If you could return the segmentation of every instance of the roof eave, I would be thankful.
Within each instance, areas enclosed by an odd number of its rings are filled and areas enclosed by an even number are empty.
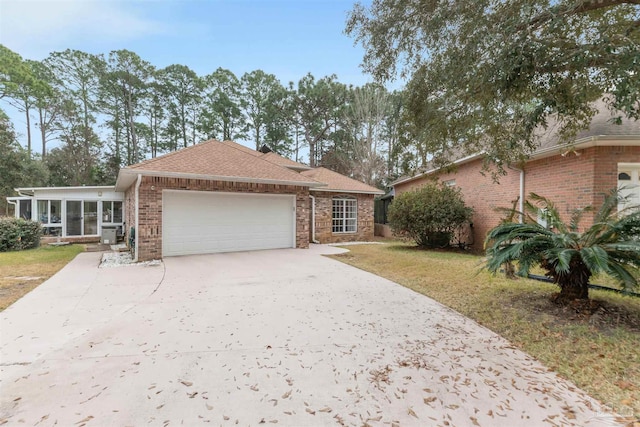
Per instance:
[[[315,188],[309,190],[311,191],[334,192],[339,193],[343,193],[366,194],[371,194],[376,195],[385,194],[385,192],[380,190],[373,191],[357,190],[340,189],[324,188]]]
[[[599,146],[635,146],[640,145],[640,135],[595,135],[578,139],[572,143],[568,143],[557,145],[540,150],[532,154],[527,161],[536,160],[560,154],[561,155],[571,148],[576,149],[584,149]]]
[[[297,186],[302,187],[320,187],[325,185],[319,182],[301,181],[277,180],[271,179],[255,178],[235,176],[221,176],[205,174],[197,174],[178,172],[173,172],[146,170],[140,170],[125,168],[120,170],[117,182],[115,188],[119,191],[123,191],[130,187],[137,175],[146,176],[155,176],[171,178],[199,179],[213,181],[236,182],[265,184]]]
[[[443,168],[433,168],[424,172],[417,174],[413,176],[398,180],[391,183],[391,186],[394,187],[399,184],[405,183],[429,175],[442,169]],[[462,164],[481,158],[486,154],[483,150],[482,152],[471,155],[457,160],[451,163],[454,165],[458,165]]]

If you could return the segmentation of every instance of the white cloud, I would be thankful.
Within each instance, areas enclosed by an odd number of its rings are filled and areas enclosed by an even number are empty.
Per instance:
[[[0,42],[25,57],[33,59],[41,59],[52,51],[65,49],[79,43],[104,42],[112,44],[133,40],[164,32],[161,24],[145,17],[132,3],[104,0],[0,0]],[[138,6],[153,7],[153,2],[138,2]]]

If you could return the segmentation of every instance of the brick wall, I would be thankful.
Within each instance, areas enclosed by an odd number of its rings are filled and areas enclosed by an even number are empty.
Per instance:
[[[139,252],[138,257],[140,261],[162,258],[162,189],[209,191],[220,191],[250,193],[290,194],[296,195],[296,248],[308,248],[309,242],[309,192],[307,188],[293,186],[265,184],[199,180],[176,178],[150,177],[143,177],[140,188],[139,199],[139,224],[137,232],[137,238],[139,242]],[[125,200],[128,211],[126,215],[128,227],[134,225],[135,207],[135,182],[125,193]]]
[[[371,241],[374,236],[374,195],[364,194],[339,193],[331,192],[320,192],[312,191],[311,193],[315,198],[315,236],[318,241],[323,244],[356,241]],[[349,196],[357,199],[358,214],[357,219],[357,232],[353,233],[332,233],[332,198],[337,196]]]
[[[612,146],[610,147],[595,147],[577,150],[579,156],[571,152],[564,156],[558,155],[528,162],[525,166],[525,198],[531,191],[554,201],[563,218],[567,220],[574,209],[590,205],[597,207],[602,202],[604,195],[617,185],[617,163],[622,162],[640,162],[640,146]],[[442,174],[437,178],[443,181],[455,179],[457,187],[461,188],[466,204],[474,208],[473,226],[474,248],[481,249],[487,232],[499,223],[504,214],[494,210],[498,207],[511,208],[519,196],[519,172],[509,169],[506,176],[501,176],[498,183],[494,182],[489,174],[481,175],[482,160],[476,160],[460,166],[455,172]],[[395,186],[396,195],[422,185],[433,177],[422,178]],[[585,216],[582,223],[584,228],[592,224],[593,215]]]

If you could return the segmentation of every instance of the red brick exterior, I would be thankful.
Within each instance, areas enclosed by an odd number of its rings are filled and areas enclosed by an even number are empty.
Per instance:
[[[564,156],[556,155],[527,162],[524,167],[525,175],[524,193],[526,198],[532,192],[551,199],[556,205],[560,213],[566,220],[574,209],[590,205],[598,207],[608,192],[617,186],[618,163],[640,163],[640,146],[601,146],[583,149],[579,149]],[[494,182],[489,174],[481,175],[482,160],[476,160],[459,166],[455,172],[438,175],[437,179],[444,181],[455,179],[455,186],[461,189],[466,203],[474,208],[473,227],[473,248],[481,249],[487,232],[499,223],[504,214],[494,210],[498,207],[511,208],[520,195],[520,172],[508,168],[507,175],[500,178],[498,183]],[[434,177],[430,176],[395,185],[396,194],[418,187]],[[586,227],[592,224],[593,215],[585,215],[581,226]]]
[[[324,244],[329,243],[337,243],[353,241],[369,241],[373,240],[374,234],[374,195],[370,194],[360,194],[312,191],[310,194],[315,197],[315,237],[317,241]],[[341,197],[348,196],[356,198],[358,211],[357,215],[357,231],[354,233],[332,233],[332,197]]]
[[[143,177],[141,183],[139,191],[139,222],[136,236],[139,247],[138,259],[142,261],[162,258],[162,189],[180,190],[213,191],[220,191],[252,193],[291,194],[296,196],[296,248],[308,248],[309,242],[309,192],[307,188],[296,186],[200,180],[196,180],[177,178],[151,177]],[[130,227],[135,226],[135,182],[125,193],[127,232]]]

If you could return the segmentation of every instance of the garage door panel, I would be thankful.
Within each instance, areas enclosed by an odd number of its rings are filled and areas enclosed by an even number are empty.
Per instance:
[[[164,191],[163,196],[163,256],[239,251],[294,247],[295,224],[294,195],[265,195],[213,192],[177,191]]]

